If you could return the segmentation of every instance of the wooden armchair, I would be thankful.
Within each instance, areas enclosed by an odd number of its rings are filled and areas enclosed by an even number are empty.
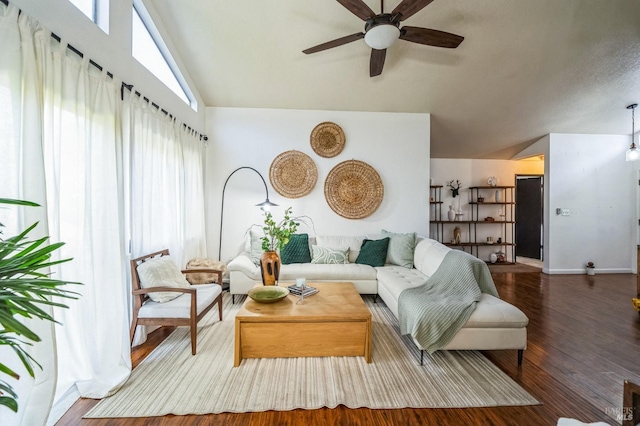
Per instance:
[[[207,284],[193,285],[188,288],[184,288],[168,286],[159,286],[142,288],[138,270],[138,266],[147,261],[169,255],[169,249],[160,251],[137,258],[130,261],[131,268],[134,305],[132,322],[130,332],[130,341],[133,342],[135,331],[138,325],[190,326],[192,355],[196,355],[196,346],[197,324],[209,311],[216,303],[218,304],[219,318],[222,322],[222,289],[220,284]],[[167,292],[184,293],[170,301],[162,303],[154,302],[148,294],[158,292]],[[187,269],[180,271],[184,274],[205,272],[217,274],[218,283],[222,283],[222,271],[211,269]]]

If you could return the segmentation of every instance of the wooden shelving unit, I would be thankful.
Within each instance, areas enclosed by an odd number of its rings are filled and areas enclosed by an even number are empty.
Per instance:
[[[450,247],[457,247],[468,252],[477,257],[481,257],[480,248],[483,252],[482,256],[487,253],[485,247],[495,247],[504,254],[505,260],[502,264],[515,264],[515,207],[514,186],[479,186],[469,187],[470,193],[470,220],[443,220],[442,211],[441,186],[430,186],[430,205],[432,206],[431,237]],[[444,236],[445,227],[449,225],[454,225],[466,228],[469,241],[461,242],[457,244],[450,241],[445,241]],[[482,229],[490,226],[499,227],[501,242],[496,240],[491,243],[478,240],[478,228]],[[485,220],[485,217],[491,217],[495,220]],[[499,193],[497,201],[495,195]]]

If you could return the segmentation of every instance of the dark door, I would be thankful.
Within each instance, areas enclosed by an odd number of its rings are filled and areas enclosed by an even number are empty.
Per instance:
[[[534,259],[542,260],[542,243],[543,193],[543,176],[516,176],[516,255]]]

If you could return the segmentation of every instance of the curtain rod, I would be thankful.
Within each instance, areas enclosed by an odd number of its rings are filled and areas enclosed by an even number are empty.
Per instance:
[[[156,108],[161,112],[175,120],[175,116],[159,106],[159,105],[149,99],[148,97],[144,96],[137,90],[133,91],[133,84],[128,84],[123,81],[121,85],[121,99],[123,99],[123,89],[125,88],[141,98],[152,106]],[[67,44],[67,48],[77,55],[81,58],[84,58],[84,54],[76,48],[70,44]],[[103,67],[91,59],[89,59],[89,63],[100,71],[103,71]],[[51,37],[60,43],[62,39],[56,34],[51,31]],[[200,140],[208,141],[208,136],[196,131],[199,135]],[[195,131],[195,129],[183,122],[183,127],[191,131]],[[5,6],[9,6],[9,0],[0,0]],[[113,79],[113,74],[107,70],[106,74]],[[18,13],[22,13],[21,8]]]

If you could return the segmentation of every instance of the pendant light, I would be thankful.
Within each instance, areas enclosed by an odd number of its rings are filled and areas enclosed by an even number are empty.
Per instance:
[[[634,141],[635,131],[634,112],[638,104],[633,104],[626,107],[627,109],[631,109],[632,113],[632,124],[631,143],[630,148],[626,152],[626,161],[635,161],[640,159],[640,148],[639,150]]]

